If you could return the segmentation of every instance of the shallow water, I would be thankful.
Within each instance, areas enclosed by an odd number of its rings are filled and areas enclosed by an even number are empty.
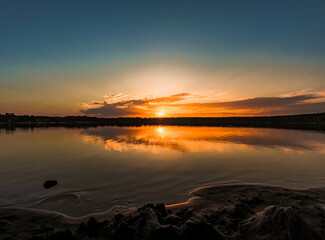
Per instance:
[[[11,131],[0,130],[0,206],[17,206],[53,210],[73,216],[80,216],[91,213],[105,211],[116,205],[129,206],[137,206],[149,202],[160,202],[171,204],[188,200],[187,192],[195,187],[208,185],[234,183],[253,183],[298,188],[325,187],[325,134],[320,132],[253,128],[208,127],[188,127],[150,126],[148,127],[102,127],[83,129],[50,128],[18,129]],[[59,184],[49,189],[43,188],[43,182],[54,179]]]

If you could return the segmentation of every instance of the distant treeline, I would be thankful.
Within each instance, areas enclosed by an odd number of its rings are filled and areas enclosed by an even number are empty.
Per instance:
[[[260,127],[290,128],[297,129],[325,130],[325,113],[310,114],[279,116],[247,117],[229,117],[207,118],[196,117],[192,118],[183,117],[179,118],[126,118],[122,117],[118,118],[103,118],[82,116],[51,117],[47,116],[17,115],[10,113],[0,114],[0,122],[2,126],[6,125],[17,126],[65,126],[69,127],[98,126],[104,125],[111,126],[132,126],[155,125],[193,126],[217,126]]]

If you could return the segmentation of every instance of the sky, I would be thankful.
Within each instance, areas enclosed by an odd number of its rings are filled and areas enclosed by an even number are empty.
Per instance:
[[[84,115],[104,117],[196,117],[281,115],[292,114],[325,112],[325,1],[304,1],[216,0],[212,1],[142,0],[123,1],[45,0],[0,0],[0,113],[7,113],[57,116],[72,115]]]

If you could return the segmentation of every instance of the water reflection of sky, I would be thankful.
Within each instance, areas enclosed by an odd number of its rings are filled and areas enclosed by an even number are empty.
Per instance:
[[[276,148],[285,151],[300,151],[309,150],[323,152],[325,153],[325,134],[316,132],[276,129],[250,128],[214,127],[177,127],[163,126],[155,127],[150,126],[146,127],[134,127],[120,128],[116,127],[106,128],[95,128],[84,130],[82,133],[85,142],[96,142],[104,145],[106,150],[113,151],[128,151],[133,150],[159,152],[159,149],[168,149],[177,151],[192,152],[219,151],[223,151],[231,144],[235,144],[244,147],[253,147]]]
[[[9,134],[0,130],[0,206],[17,206],[38,208],[58,211],[74,216],[78,216],[96,211],[104,211],[115,205],[137,206],[150,202],[171,204],[186,201],[188,191],[199,186],[229,183],[248,183],[272,185],[297,188],[325,187],[325,134],[319,132],[288,130],[244,128],[147,126],[149,127],[101,127],[84,129],[72,128],[53,128],[17,129]],[[43,189],[44,180],[58,180],[58,185],[50,189]]]

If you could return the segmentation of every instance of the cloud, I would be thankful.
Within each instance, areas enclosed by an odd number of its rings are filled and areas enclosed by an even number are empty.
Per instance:
[[[118,93],[120,94],[110,95],[112,94],[105,96],[105,101],[111,103],[118,101],[119,101],[124,98],[128,97],[129,96],[122,93]]]
[[[303,103],[304,101],[317,98],[317,96],[313,95],[299,95],[301,96],[281,97],[259,97],[240,100],[235,101],[217,102],[190,104],[191,106],[202,107],[216,108],[237,109],[256,109],[267,108],[282,107],[300,103]],[[176,105],[180,107],[186,106],[184,105]]]
[[[91,107],[80,112],[84,114],[108,117],[135,116],[154,117],[156,112],[162,109],[167,112],[169,117],[190,116],[241,116],[264,115],[275,115],[296,114],[321,112],[325,112],[325,105],[324,92],[314,92],[302,90],[297,92],[285,94],[279,96],[269,97],[257,97],[231,101],[221,101],[197,102],[197,96],[189,93],[184,93],[176,94],[164,97],[154,98],[133,99],[122,101],[116,101],[111,103],[95,101],[89,104],[83,104]]]
[[[133,99],[124,101],[120,101],[111,103],[103,102],[103,106],[99,107],[90,108],[85,110],[81,110],[81,113],[89,115],[95,115],[109,117],[132,116],[136,115],[140,115],[144,113],[144,110],[148,110],[157,107],[157,105],[162,104],[166,105],[184,100],[192,94],[186,93],[181,93],[179,94],[171,95],[166,97],[154,98]],[[95,104],[84,104],[84,106],[92,106]]]

